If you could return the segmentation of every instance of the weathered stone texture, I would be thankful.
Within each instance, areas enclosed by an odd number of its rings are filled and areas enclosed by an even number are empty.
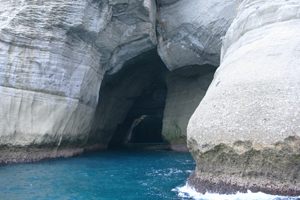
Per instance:
[[[201,68],[197,67],[191,68],[184,68],[169,72],[166,79],[168,92],[167,93],[166,104],[164,112],[163,127],[162,134],[167,141],[171,143],[171,146],[182,145],[186,145],[187,136],[186,135],[187,127],[189,120],[204,96],[213,78],[214,70],[214,66],[202,66]]]
[[[223,163],[222,159],[232,160],[226,164],[226,170],[222,171],[223,177],[218,175],[218,167],[208,176],[218,182],[226,182],[227,186],[236,183],[225,180],[227,175],[240,180],[236,185],[246,188],[251,185],[251,174],[259,173],[262,180],[255,182],[257,187],[268,192],[273,191],[284,194],[300,194],[299,159],[300,152],[297,146],[287,146],[285,150],[278,150],[277,145],[288,138],[294,138],[293,142],[299,145],[300,127],[300,16],[300,2],[296,0],[287,1],[279,0],[270,1],[260,0],[244,0],[240,6],[238,14],[228,31],[223,42],[222,62],[206,95],[195,112],[188,126],[188,140],[189,146],[197,162],[197,170],[196,175],[199,180],[204,179],[209,172],[201,167],[213,162],[206,159],[206,155],[219,145],[225,145],[228,149],[220,154],[216,151],[215,159],[216,163]],[[233,157],[232,150],[236,156],[251,151],[258,153],[252,156],[250,160],[257,160],[256,164],[261,166],[272,165],[271,170],[265,173],[257,168],[253,168],[245,174],[244,171],[252,161],[246,160],[240,163],[240,156]],[[233,148],[235,144],[240,141],[251,143],[250,149]],[[273,182],[272,189],[266,184]],[[278,173],[279,169],[283,173]],[[269,153],[272,157],[268,158]]]
[[[39,144],[54,144],[59,146],[63,142],[74,144],[83,144],[87,139],[98,100],[98,95],[103,75],[107,70],[111,73],[118,71],[126,61],[145,51],[154,48],[156,44],[155,25],[156,7],[154,1],[150,0],[139,1],[135,0],[128,1],[106,0],[102,1],[90,0],[52,0],[46,1],[24,0],[5,0],[1,2],[0,13],[0,96],[1,100],[0,107],[0,145],[10,145],[19,146]]]
[[[219,63],[221,44],[221,39],[225,34],[233,19],[235,17],[238,0],[212,0],[208,1],[200,0],[180,0],[178,1],[162,1],[158,11],[158,31],[159,35],[158,40],[158,52],[165,63],[170,70],[174,70],[181,67],[197,65],[199,66],[209,64],[217,67]]]

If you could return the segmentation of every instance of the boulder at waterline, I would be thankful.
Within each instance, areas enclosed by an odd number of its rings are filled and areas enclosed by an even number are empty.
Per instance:
[[[287,1],[281,0],[268,1],[262,0],[244,0],[240,5],[238,14],[228,31],[223,42],[222,62],[206,95],[193,115],[188,126],[188,145],[197,163],[196,171],[189,181],[200,191],[210,191],[223,193],[250,190],[277,194],[292,195],[300,195],[300,79],[300,2],[296,0]]]

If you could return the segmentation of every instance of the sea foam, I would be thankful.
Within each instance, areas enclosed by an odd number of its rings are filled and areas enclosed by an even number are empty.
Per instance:
[[[172,190],[173,192],[177,192],[179,197],[182,198],[192,199],[199,200],[300,200],[300,196],[296,197],[288,197],[271,195],[260,192],[256,193],[249,191],[246,193],[239,193],[229,195],[213,193],[204,193],[206,194],[199,193],[192,187],[187,184],[181,187],[178,187]]]

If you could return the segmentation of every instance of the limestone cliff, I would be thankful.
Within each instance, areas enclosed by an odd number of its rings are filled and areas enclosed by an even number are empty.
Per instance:
[[[5,0],[1,2],[0,13],[0,124],[0,146],[49,146],[71,145],[80,146],[88,139],[92,121],[99,98],[99,89],[105,72],[113,73],[120,69],[126,61],[144,52],[154,48],[156,44],[155,24],[156,12],[156,6],[154,0],[135,1],[107,0],[102,1],[88,0],[53,0],[45,1],[19,0],[13,1]]]
[[[204,96],[213,78],[214,70],[215,68],[212,66],[202,66],[200,67],[188,68],[186,67],[167,74],[166,80],[166,84],[168,89],[166,101],[166,105],[164,111],[163,125],[162,134],[167,141],[171,144],[172,149],[179,150],[186,150],[186,139],[187,141],[186,131],[189,120]],[[204,72],[201,68],[205,68]]]
[[[187,66],[201,66],[209,64],[217,67],[219,63],[221,44],[221,39],[225,34],[232,21],[236,14],[236,10],[239,0],[211,0],[207,1],[203,0],[183,0],[171,1],[165,0],[160,2],[158,13],[158,31],[159,35],[158,40],[158,51],[162,59],[168,68],[171,70]]]
[[[131,128],[135,118],[144,119],[141,114],[149,113],[148,119],[158,119],[165,141],[172,144],[185,144],[187,122],[194,111],[188,126],[188,145],[197,163],[196,173],[188,181],[200,191],[234,192],[238,190],[250,190],[294,195],[299,194],[300,114],[299,106],[300,98],[300,4],[299,0],[162,0],[52,0],[45,1],[33,0],[2,0],[0,11],[0,163],[9,162],[31,161],[61,156],[69,156],[80,153],[88,147],[106,148],[111,141],[121,142],[127,136],[124,127]],[[221,59],[221,63],[206,94],[206,90]],[[143,101],[144,93],[154,101]]]
[[[184,144],[186,139],[186,132],[188,121],[205,94],[206,90],[212,79],[212,73],[219,65],[221,50],[221,41],[236,14],[238,4],[239,0],[225,0],[227,1],[213,0],[208,1],[200,0],[166,0],[159,1],[157,29],[158,35],[158,51],[163,61],[171,72],[167,77],[167,82],[168,92],[164,114],[163,125],[163,136],[177,149],[178,144]]]
[[[204,68],[206,63],[217,65],[220,52],[220,37],[224,35],[235,14],[236,1],[231,0],[224,3],[216,0],[208,3],[204,1],[172,1],[168,0],[158,1],[158,9],[155,0],[132,0],[128,1],[118,0],[107,0],[101,1],[89,0],[63,1],[51,0],[46,2],[27,0],[3,1],[0,10],[0,95],[1,99],[0,108],[0,147],[5,149],[2,160],[10,160],[9,148],[34,147],[52,148],[67,147],[82,147],[89,143],[96,143],[102,147],[106,147],[120,120],[124,118],[131,104],[123,106],[113,114],[115,106],[125,101],[129,102],[141,92],[145,83],[137,84],[135,92],[126,94],[122,100],[116,100],[117,104],[109,106],[114,101],[108,100],[114,97],[113,92],[107,92],[107,97],[100,98],[100,88],[104,75],[114,74],[121,70],[125,64],[140,55],[156,48],[156,33],[159,32],[159,52],[165,63],[171,70],[188,66]],[[178,90],[184,90],[191,85],[190,96],[179,95],[180,102],[173,98],[173,85],[169,84],[170,91],[167,100],[167,107],[164,120],[165,139],[169,141],[184,138],[180,143],[185,143],[186,127],[188,120],[196,106],[203,96],[202,88],[207,87],[209,81],[200,86],[200,92],[197,98],[192,97],[198,93],[197,83],[203,83],[195,79],[188,79],[188,85]],[[181,105],[185,105],[181,110],[185,117],[173,120],[172,110]],[[182,130],[178,136],[173,136],[170,132],[177,126]],[[31,154],[21,152],[14,161],[23,158]],[[194,98],[193,105],[189,105],[190,98]],[[137,76],[141,81],[146,80],[143,76]],[[158,28],[156,26],[156,20],[160,22]],[[170,51],[176,54],[165,54]],[[135,88],[132,84],[127,87]],[[211,14],[207,16],[209,8]],[[170,122],[175,123],[173,128]]]
[[[189,147],[197,163],[196,173],[189,181],[201,191],[233,192],[237,190],[251,189],[253,191],[260,191],[293,195],[300,194],[300,178],[299,173],[300,161],[299,157],[300,153],[300,67],[300,2],[296,0],[285,1],[281,0],[268,1],[262,0],[244,0],[240,5],[238,14],[228,31],[223,41],[222,61],[208,90],[206,95],[193,115],[188,126],[188,141]]]

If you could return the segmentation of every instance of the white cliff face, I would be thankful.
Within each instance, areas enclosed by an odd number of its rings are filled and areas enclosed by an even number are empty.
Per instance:
[[[189,181],[196,187],[201,184],[202,189],[220,188],[219,192],[234,192],[238,190],[252,189],[273,193],[278,192],[291,195],[299,194],[300,110],[300,0],[209,0],[160,0],[157,10],[155,0],[50,0],[46,1],[28,0],[2,0],[0,8],[0,152],[0,164],[4,162],[31,161],[48,157],[69,156],[82,152],[82,146],[95,142],[105,147],[127,114],[134,101],[153,80],[164,73],[163,68],[153,72],[150,61],[156,68],[158,63],[162,64],[159,58],[148,57],[147,64],[135,63],[138,55],[146,55],[158,46],[159,55],[172,73],[167,79],[168,92],[163,122],[163,135],[172,144],[182,143],[186,136],[185,129],[189,118],[194,109],[201,100],[212,75],[212,71],[206,66],[218,66],[221,56],[221,64],[208,91],[189,122],[187,134],[189,147],[197,163],[196,173]],[[99,92],[104,74],[115,74],[117,78],[110,82],[108,76],[101,99]],[[122,77],[122,73],[117,74],[123,67],[125,63],[138,65]],[[63,146],[60,152],[53,152],[53,146]],[[80,147],[76,150],[70,152],[68,147]],[[24,151],[20,146],[34,149]],[[195,75],[193,70],[202,72]],[[223,40],[223,46],[221,54],[221,40]],[[238,14],[235,10],[239,4]]]
[[[202,159],[200,155],[213,149],[218,145],[222,144],[233,148],[238,154],[242,154],[252,149],[263,152],[266,148],[270,148],[273,153],[281,158],[275,162],[271,156],[269,161],[261,160],[258,156],[267,154],[257,153],[257,157],[253,156],[252,159],[257,158],[256,166],[261,166],[261,169],[251,169],[251,159],[237,167],[236,171],[232,173],[232,177],[239,177],[243,181],[231,180],[238,185],[252,186],[246,179],[251,177],[250,172],[260,173],[264,167],[273,162],[272,166],[269,166],[270,176],[261,174],[265,179],[264,183],[269,181],[274,190],[279,188],[283,190],[289,188],[293,191],[299,190],[299,173],[296,169],[299,163],[286,156],[285,152],[277,152],[281,148],[279,144],[289,137],[284,143],[289,143],[290,152],[286,155],[299,155],[300,122],[300,0],[275,0],[271,1],[259,0],[244,0],[240,5],[238,14],[228,31],[223,42],[222,62],[206,95],[195,112],[188,125],[188,141],[197,161],[198,178],[204,177],[200,172]],[[243,148],[236,143],[240,141],[246,141],[251,143]],[[268,187],[261,182],[256,180],[251,183],[264,188]],[[283,168],[292,168],[288,173],[281,172]],[[227,163],[227,171],[236,167]],[[281,180],[285,180],[285,186],[279,184]],[[281,164],[285,162],[291,162],[288,164]],[[203,166],[207,165],[204,160]],[[240,177],[242,172],[244,178]]]
[[[202,65],[209,64],[218,67],[219,63],[221,44],[221,39],[225,34],[232,21],[236,14],[236,10],[239,0],[224,0],[226,1],[214,0],[207,1],[201,0],[183,0],[175,1],[166,0],[160,1],[160,5],[158,15],[158,30],[159,34],[158,45],[158,50],[161,57],[170,70],[174,70],[181,67],[195,65]]]
[[[196,138],[203,143],[219,143],[220,141],[253,140],[258,144],[262,143],[272,144],[291,135],[300,134],[300,109],[299,105],[300,101],[300,68],[298,67],[300,63],[300,13],[300,2],[296,0],[294,1],[284,1],[280,0],[269,2],[261,0],[249,1],[245,1],[241,4],[239,14],[228,31],[224,41],[222,63],[216,74],[214,79],[205,97],[198,108],[190,122],[189,130],[190,136]],[[213,133],[216,137],[207,137]]]
[[[30,0],[19,0],[13,1],[5,0],[1,2],[0,13],[0,96],[1,100],[0,107],[0,145],[20,145],[49,144],[65,142],[71,143],[81,142],[87,139],[97,103],[99,90],[103,76],[106,71],[113,73],[120,69],[124,62],[141,53],[155,47],[156,43],[155,28],[155,16],[156,10],[154,1],[150,0],[139,1],[135,0],[128,1],[114,0],[98,1],[90,0],[62,1],[52,0],[43,2]]]
[[[119,71],[127,61],[156,47],[156,32],[159,31],[159,51],[162,58],[170,70],[185,66],[209,64],[217,65],[220,49],[220,40],[235,15],[236,0],[218,1],[209,1],[163,0],[159,1],[158,14],[155,0],[90,0],[62,1],[52,0],[45,2],[29,0],[21,0],[11,1],[5,0],[1,2],[0,15],[0,131],[0,145],[6,145],[19,146],[47,144],[55,145],[68,144],[82,144],[89,140],[90,129],[95,118],[95,112],[99,99],[99,90],[104,74],[113,74]],[[158,30],[156,30],[156,20],[160,21]]]

